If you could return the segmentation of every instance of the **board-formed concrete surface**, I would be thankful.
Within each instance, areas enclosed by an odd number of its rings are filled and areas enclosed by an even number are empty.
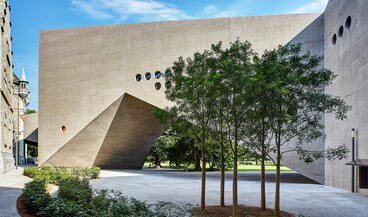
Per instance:
[[[357,135],[356,159],[368,159],[368,55],[368,0],[334,0],[329,2],[324,14],[325,18],[325,67],[335,72],[337,77],[331,86],[326,89],[328,93],[341,96],[348,104],[352,105],[352,109],[348,114],[348,118],[343,121],[336,120],[333,115],[326,115],[326,124],[325,131],[326,135],[325,147],[335,147],[341,144],[347,144],[351,149],[351,129],[355,128]],[[351,160],[351,152],[349,158],[345,160],[329,162],[326,163],[326,184],[337,187],[347,189],[351,189],[352,178],[351,171],[351,166],[344,165]],[[368,189],[360,189],[357,186],[357,190],[368,195]],[[357,168],[355,180],[359,183],[359,176]],[[350,24],[347,22],[350,16]],[[334,43],[334,36],[336,40]]]
[[[31,181],[31,179],[22,175],[23,171],[23,167],[18,167],[18,170],[13,170],[5,174],[1,175],[0,176],[0,217],[14,217],[19,216],[16,207],[16,202],[17,198],[21,195],[22,191],[22,188],[24,188],[24,184]]]
[[[160,170],[144,170],[139,171],[129,170],[102,170],[100,176],[101,178],[89,181],[94,189],[110,189],[122,191],[125,195],[153,203],[157,201],[168,201],[180,204],[184,204],[189,203],[193,205],[199,204],[201,175],[200,172],[183,172]],[[357,194],[353,194],[345,190],[335,188],[318,184],[315,182],[296,173],[290,172],[284,172],[281,177],[281,209],[296,214],[301,214],[306,217],[368,217],[368,197]],[[253,206],[259,206],[260,198],[260,185],[258,172],[239,172],[239,204],[243,204]],[[214,205],[219,204],[219,172],[209,172],[207,178],[207,205]],[[266,184],[267,200],[267,206],[272,208],[274,199],[274,183],[275,177],[274,173],[268,173],[267,178],[269,180]],[[231,199],[232,195],[231,190],[232,185],[231,178],[231,173],[226,173],[225,200],[226,204],[231,204]]]
[[[210,48],[211,44],[222,41],[225,46],[236,39],[251,41],[254,51],[261,53],[266,49],[271,49],[288,42],[301,43],[313,53],[320,55],[323,51],[323,31],[323,17],[319,14],[293,14],[285,15],[242,17],[176,21],[90,27],[56,30],[48,30],[40,32],[39,79],[39,165],[98,166],[105,168],[128,168],[135,169],[142,166],[152,144],[163,133],[160,124],[152,119],[152,112],[148,109],[139,110],[138,100],[162,109],[173,104],[164,98],[166,86],[163,76],[165,72],[179,56],[187,57],[198,51]],[[323,162],[318,162],[302,168],[297,164],[287,166],[323,183]],[[137,99],[126,112],[119,106],[120,115],[111,118],[105,117],[106,110],[113,110],[118,113],[116,103],[126,93]],[[319,151],[323,149],[323,142],[316,145]],[[138,74],[142,77],[140,81],[135,80]],[[162,76],[156,77],[156,72],[160,72]],[[150,78],[146,78],[146,73],[150,73]],[[155,88],[157,84],[161,85],[160,89]],[[123,162],[118,158],[127,160]]]

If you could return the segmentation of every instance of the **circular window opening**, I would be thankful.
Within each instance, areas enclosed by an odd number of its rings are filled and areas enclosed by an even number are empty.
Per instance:
[[[61,126],[61,131],[62,133],[66,133],[66,129],[67,130],[65,126],[63,126],[65,125]]]
[[[332,44],[335,45],[337,40],[337,37],[335,33],[332,38]]]
[[[145,78],[146,80],[150,80],[151,78],[151,73],[150,72],[146,72],[145,74]]]
[[[142,75],[140,74],[136,74],[136,77],[135,78],[137,82],[141,81],[142,77]]]
[[[343,36],[344,28],[343,26],[340,26],[338,33],[338,36],[341,38]]]
[[[170,89],[172,86],[171,82],[169,81],[168,80],[165,84],[165,88],[168,89]]]
[[[160,71],[156,71],[155,74],[155,78],[157,79],[161,78],[161,72]]]
[[[348,29],[350,28],[352,20],[351,16],[348,16],[345,23],[345,28]]]
[[[155,87],[156,90],[160,90],[161,88],[161,83],[160,82],[156,82],[154,87]]]
[[[165,72],[165,77],[168,78],[172,77],[173,73],[172,73],[171,69],[166,69]]]

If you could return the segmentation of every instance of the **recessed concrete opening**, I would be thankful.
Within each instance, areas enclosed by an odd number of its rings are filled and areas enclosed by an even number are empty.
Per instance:
[[[368,189],[368,167],[362,166],[360,167],[359,184],[359,188],[366,189]]]
[[[169,81],[168,80],[165,84],[165,88],[168,89],[170,89],[172,86],[171,82]]]
[[[156,71],[155,74],[155,78],[157,79],[161,78],[161,72],[160,71]]]
[[[160,82],[156,82],[154,86],[156,90],[160,90],[161,88],[161,83]]]
[[[352,20],[351,16],[348,16],[345,23],[345,28],[348,30],[350,28]]]
[[[344,31],[344,27],[342,26],[341,25],[338,31],[338,36],[341,38],[343,35]]]
[[[61,126],[61,131],[62,133],[66,133],[66,129],[67,130],[65,126],[63,126],[65,125]]]
[[[335,45],[337,41],[337,36],[335,33],[332,38],[332,44]]]
[[[146,72],[145,74],[145,78],[146,80],[150,80],[152,76],[150,72]]]
[[[173,74],[171,70],[172,69],[166,69],[165,72],[165,76],[166,78],[170,78]]]
[[[136,74],[135,78],[137,82],[141,81],[142,77],[142,75],[140,74]]]

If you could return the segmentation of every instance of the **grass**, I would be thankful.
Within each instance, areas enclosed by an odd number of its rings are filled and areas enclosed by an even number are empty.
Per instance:
[[[238,164],[238,171],[261,171],[261,167],[258,162],[258,165],[257,166],[255,161],[245,161],[248,163],[252,163],[252,165],[247,164],[243,163]],[[276,171],[276,166],[274,165],[272,161],[266,161],[265,166],[266,171]],[[172,168],[174,167],[169,167],[169,162],[161,162],[162,168]],[[293,171],[287,167],[283,166],[280,167],[281,171]],[[194,169],[194,167],[195,166],[191,165],[188,167],[188,171],[193,171]],[[145,162],[144,166],[149,167],[150,165],[153,166],[153,164],[149,162]],[[186,170],[185,166],[180,166],[179,168],[174,168],[176,169]],[[228,168],[230,169],[226,169],[226,171],[232,171],[232,168]],[[209,165],[207,165],[206,167],[208,171],[209,169]]]

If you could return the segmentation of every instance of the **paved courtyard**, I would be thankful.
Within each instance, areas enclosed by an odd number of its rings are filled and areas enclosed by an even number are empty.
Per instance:
[[[100,179],[91,180],[92,187],[98,189],[112,189],[121,191],[127,195],[135,198],[152,202],[163,200],[180,204],[189,203],[195,205],[199,203],[200,181],[200,173],[196,172],[187,173],[183,172],[162,170],[150,170],[146,169],[141,171],[127,170],[102,170]],[[368,197],[357,194],[353,194],[347,191],[318,184],[296,173],[290,172],[284,172],[282,175],[282,192],[281,209],[297,214],[301,214],[306,217],[368,217]],[[23,188],[25,183],[32,179],[22,176],[22,167],[18,171],[14,170],[4,175],[0,175],[0,217],[9,217],[18,216],[15,204],[17,198],[21,193],[21,188]],[[239,175],[239,203],[252,206],[259,206],[259,193],[260,188],[258,172],[241,172]],[[219,172],[210,172],[207,177],[207,204],[214,205],[219,203]],[[273,204],[274,190],[274,183],[275,177],[274,173],[269,173],[267,177],[268,181],[267,186],[267,206],[272,208]],[[231,173],[226,173],[226,203],[231,205]]]
[[[159,200],[170,201],[176,203],[190,203],[194,205],[199,204],[200,186],[200,173],[189,173],[173,171],[151,170],[134,171],[112,170],[102,170],[100,179],[92,180],[91,183],[94,188],[101,189],[107,188],[121,191],[126,195],[150,202],[161,201]],[[297,214],[301,214],[307,217],[368,217],[368,197],[351,193],[347,191],[318,184],[296,173],[290,172],[282,174],[281,195],[281,209]],[[241,172],[239,175],[239,203],[254,206],[259,206],[260,196],[259,172]],[[219,204],[219,172],[208,173],[207,184],[207,204],[212,205]],[[274,199],[274,185],[275,175],[272,173],[267,176],[268,180],[267,187],[267,205],[272,208]],[[231,173],[226,173],[226,203],[231,205]]]
[[[18,170],[13,170],[5,174],[1,175],[0,176],[0,217],[12,217],[19,216],[17,212],[16,205],[16,201],[17,199],[20,195],[25,183],[26,183],[32,180],[31,179],[22,175],[23,171],[23,167],[19,167]]]

